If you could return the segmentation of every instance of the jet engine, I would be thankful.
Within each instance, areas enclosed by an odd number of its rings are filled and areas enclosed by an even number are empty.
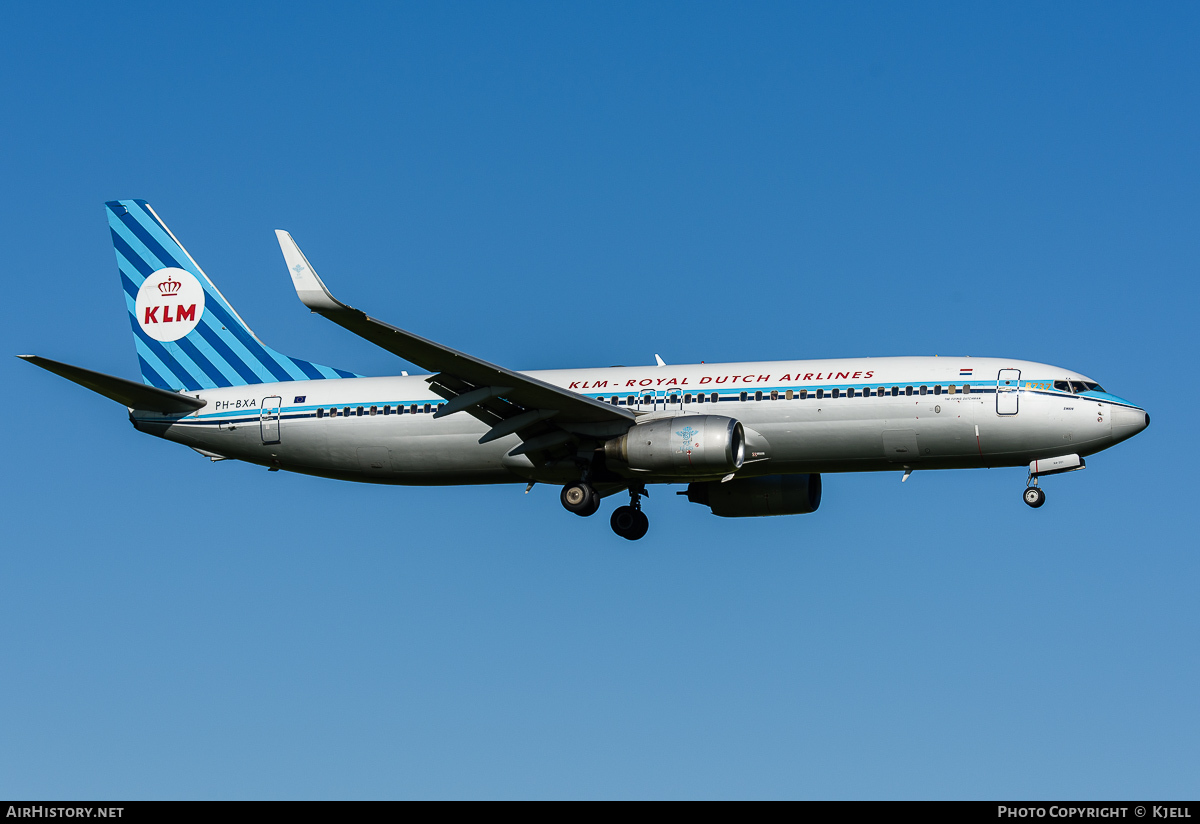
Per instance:
[[[732,418],[710,415],[691,415],[653,421],[633,426],[624,435],[605,442],[604,451],[607,459],[620,462],[635,470],[651,471],[674,476],[709,476],[734,472],[742,466],[745,455],[745,439],[742,423]]]
[[[686,492],[677,493],[687,497],[689,501],[709,506],[713,514],[723,517],[752,517],[812,513],[818,509],[821,499],[821,476],[817,474],[798,474],[794,475],[773,475],[733,480],[726,483],[714,482],[690,483]]]

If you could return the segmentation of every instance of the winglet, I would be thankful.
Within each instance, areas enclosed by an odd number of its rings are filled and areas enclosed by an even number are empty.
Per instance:
[[[333,297],[288,232],[276,229],[276,235],[298,296],[303,303],[314,312],[336,311],[350,308]]]
[[[662,358],[657,354],[655,354],[655,359],[658,367],[662,367],[666,365]]]

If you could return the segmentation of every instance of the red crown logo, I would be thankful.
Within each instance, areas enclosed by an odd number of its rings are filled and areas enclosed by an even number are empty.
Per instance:
[[[180,282],[173,280],[169,275],[166,280],[158,284],[157,288],[158,288],[163,296],[173,296],[177,294],[182,286]]]

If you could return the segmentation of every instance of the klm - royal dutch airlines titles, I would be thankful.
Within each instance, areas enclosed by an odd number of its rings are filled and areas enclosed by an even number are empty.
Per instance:
[[[592,368],[520,372],[493,364],[374,319],[334,298],[287,232],[275,232],[295,290],[306,307],[430,374],[370,378],[282,354],[260,341],[150,206],[140,199],[108,202],[107,215],[141,371],[141,383],[28,354],[22,358],[126,406],[137,430],[190,447],[213,461],[235,459],[275,469],[370,483],[405,485],[546,484],[561,487],[562,506],[580,516],[594,515],[608,496],[629,496],[610,516],[615,534],[636,541],[649,529],[641,502],[651,484],[686,484],[679,494],[723,517],[812,514],[821,503],[821,473],[923,470],[1027,466],[1023,498],[1034,509],[1046,501],[1039,478],[1085,468],[1085,458],[1131,437],[1150,424],[1146,410],[1109,392],[1086,375],[1046,364],[1002,358],[894,357],[682,365]]]

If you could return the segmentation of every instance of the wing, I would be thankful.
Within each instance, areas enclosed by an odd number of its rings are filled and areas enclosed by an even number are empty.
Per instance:
[[[636,420],[632,411],[615,407],[447,347],[375,319],[333,297],[287,231],[275,231],[299,298],[308,308],[382,348],[435,374],[426,379],[434,391],[449,401],[437,413],[438,417],[465,411],[492,427],[480,438],[480,444],[515,433],[524,441],[510,455],[556,450],[579,438],[605,438],[623,434]]]

